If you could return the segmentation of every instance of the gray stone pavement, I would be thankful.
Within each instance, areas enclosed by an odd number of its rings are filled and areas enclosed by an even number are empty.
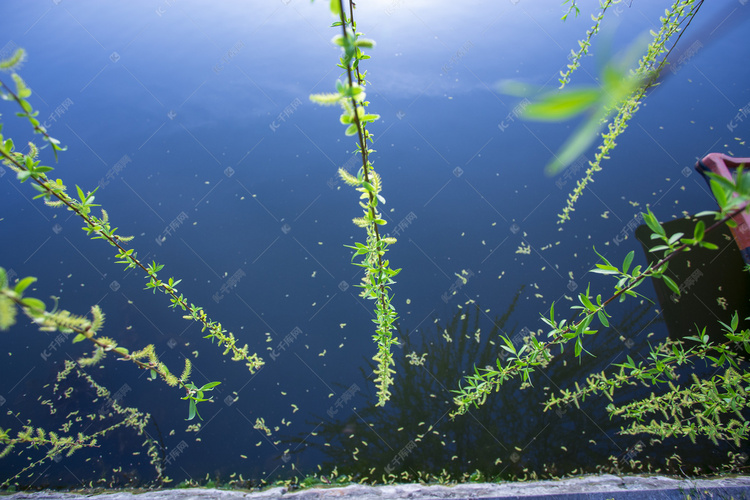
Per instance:
[[[315,488],[297,491],[288,491],[284,488],[274,488],[261,492],[196,488],[153,490],[142,492],[119,491],[90,493],[61,493],[48,491],[2,495],[4,500],[70,500],[96,497],[96,500],[338,500],[413,500],[510,499],[539,500],[547,499],[580,500],[624,499],[628,500],[675,499],[746,499],[750,500],[750,477],[731,477],[693,480],[675,479],[659,476],[628,476],[600,475],[558,480],[505,483],[474,483],[451,486],[408,484],[377,486],[352,485],[343,487]]]

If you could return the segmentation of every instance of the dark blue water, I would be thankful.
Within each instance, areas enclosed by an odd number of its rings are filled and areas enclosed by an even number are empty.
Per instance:
[[[386,228],[400,239],[388,254],[394,268],[403,268],[394,288],[402,348],[397,348],[394,396],[385,408],[378,408],[372,376],[372,304],[357,297],[358,272],[345,245],[365,238],[350,220],[360,214],[355,192],[336,178],[337,168],[351,163],[355,143],[338,122],[338,111],[309,103],[309,93],[331,91],[340,72],[327,5],[302,1],[206,4],[185,2],[22,2],[2,10],[0,46],[25,48],[29,55],[20,72],[34,92],[31,101],[52,135],[68,147],[51,175],[90,191],[100,185],[96,198],[143,261],[165,264],[161,276],[182,279],[179,290],[267,361],[255,376],[202,338],[200,328],[169,308],[168,298],[145,291],[143,274],[119,266],[109,245],[88,239],[70,212],[46,207],[6,169],[0,181],[0,265],[20,276],[38,276],[32,295],[82,315],[97,303],[107,315],[105,334],[131,350],[153,343],[161,359],[178,375],[185,357],[193,360],[195,384],[219,380],[213,402],[198,405],[203,419],[199,433],[187,431],[187,407],[180,392],[109,356],[91,375],[114,393],[127,385],[120,403],[151,414],[146,432],[155,442],[172,480],[229,479],[234,472],[257,484],[333,470],[373,480],[389,473],[470,473],[500,478],[593,471],[640,448],[636,459],[657,469],[677,448],[687,465],[708,472],[736,447],[617,435],[624,422],[607,418],[605,398],[588,399],[583,407],[542,413],[545,393],[648,350],[648,345],[668,335],[658,305],[636,299],[613,309],[612,327],[589,341],[590,356],[580,365],[568,352],[536,375],[533,388],[520,391],[516,382],[469,415],[450,420],[452,392],[470,367],[495,363],[500,335],[544,328],[538,318],[557,300],[559,312],[588,284],[606,297],[613,284],[603,276],[586,274],[597,261],[593,246],[616,262],[635,249],[637,263],[646,259],[627,225],[648,204],[662,221],[715,207],[710,192],[691,166],[712,150],[747,157],[750,49],[745,38],[750,7],[731,0],[704,5],[674,55],[700,42],[697,52],[655,87],[565,225],[555,222],[582,169],[547,178],[541,170],[579,122],[540,124],[511,119],[519,99],[498,93],[496,83],[510,78],[551,90],[590,23],[589,9],[563,23],[558,1],[541,8],[526,2],[362,2],[357,11],[359,29],[378,43],[366,62],[370,109],[382,118],[370,127],[375,139],[372,159],[384,181]],[[23,318],[3,338],[1,427],[16,430],[27,422],[53,430],[63,425],[69,412],[96,413],[102,404],[87,383],[75,382],[71,398],[59,400],[50,387],[66,359],[78,359],[89,346],[56,341],[57,334],[40,333]],[[155,479],[140,436],[125,428],[101,438],[99,447],[39,465],[17,479],[21,485],[124,484]],[[597,53],[605,59],[657,24],[668,2],[635,2],[620,6],[604,25],[612,47]],[[10,103],[3,104],[3,133],[20,145],[32,138]],[[32,450],[1,459],[1,478],[12,477],[40,453]],[[597,57],[586,57],[571,85],[595,84]],[[714,307],[698,313],[699,319],[728,321],[727,312]],[[89,435],[111,424],[96,421],[73,428]],[[423,366],[410,365],[405,354],[427,355]],[[271,436],[253,427],[259,417],[270,427]],[[53,416],[36,398],[60,407]],[[654,299],[653,287],[646,283],[641,292]],[[643,391],[620,395],[622,403]],[[47,148],[42,162],[54,161]]]

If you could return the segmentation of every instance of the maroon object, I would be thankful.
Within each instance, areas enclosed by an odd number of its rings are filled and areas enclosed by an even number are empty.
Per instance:
[[[722,176],[727,179],[734,182],[734,178],[730,169],[735,169],[745,165],[750,166],[750,158],[733,158],[727,155],[720,153],[710,153],[697,163],[695,168],[702,174],[709,171]],[[730,228],[735,241],[738,245],[743,258],[746,264],[750,264],[750,214],[743,210],[742,212],[734,216],[733,220],[737,223],[736,227]]]

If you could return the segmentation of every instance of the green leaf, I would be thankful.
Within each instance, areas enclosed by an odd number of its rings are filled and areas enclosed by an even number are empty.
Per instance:
[[[679,288],[675,282],[669,277],[665,275],[661,276],[668,288],[678,295],[680,294],[680,292]]]
[[[331,0],[330,3],[330,10],[332,14],[338,18],[339,16],[340,18],[341,10],[341,6],[339,0]]]
[[[555,323],[554,316],[554,308],[555,302],[553,301],[550,308],[550,320],[553,324]]]
[[[719,212],[715,211],[703,211],[693,215],[695,216],[693,217],[699,217],[711,215],[714,216],[719,215]]]
[[[596,264],[596,267],[600,269],[601,270],[608,271],[612,271],[619,274],[619,270],[614,266],[607,264]],[[591,270],[594,271],[596,270]]]
[[[609,327],[609,323],[603,310],[599,310],[598,313],[598,317],[600,321],[605,327]]]
[[[720,184],[720,181],[724,179],[720,177],[715,177],[711,179],[710,185],[711,189],[717,201],[718,205],[722,208],[726,206],[728,198],[726,188]]]
[[[627,274],[630,266],[634,257],[634,251],[630,251],[626,256],[623,263],[622,270],[623,274]]]
[[[540,121],[559,121],[567,119],[579,114],[594,104],[601,97],[601,91],[597,88],[590,88],[586,89],[571,90],[564,92],[553,92],[545,95],[539,101],[528,104],[523,110],[522,114],[523,118]]]
[[[644,221],[653,232],[658,234],[665,237],[665,232],[663,228],[656,218],[650,210],[650,207],[645,215],[643,214]]]
[[[501,335],[501,339],[504,341],[507,346],[499,346],[510,352],[514,354],[516,353],[516,349],[512,341],[507,338],[508,337],[502,336]]]
[[[189,415],[187,419],[187,422],[191,420],[195,417],[196,413],[196,403],[192,398],[189,402]]]
[[[580,295],[579,293],[579,299],[582,304],[590,311],[596,311],[597,308],[592,304],[589,298],[585,295],[581,293]]]
[[[72,343],[76,343],[84,340],[87,338],[84,334],[80,333],[73,339]]]
[[[654,247],[649,250],[651,252],[655,252],[663,250],[667,250],[671,248],[670,247],[666,245],[659,245],[655,247]]]
[[[619,271],[615,269],[592,269],[590,272],[602,274],[607,275],[614,275],[618,274]]]
[[[699,242],[703,240],[705,233],[705,225],[703,221],[699,220],[694,229],[694,235],[693,239]]]
[[[606,117],[605,113],[598,113],[591,116],[588,120],[578,127],[572,135],[568,138],[559,151],[549,163],[545,167],[545,172],[549,175],[554,175],[556,174],[571,164],[585,152],[600,136],[600,132],[603,122]]]
[[[24,110],[25,112],[30,114],[33,110],[32,106],[27,101],[22,98],[18,100],[18,102]],[[30,91],[27,90],[29,89],[24,89],[23,91],[19,91],[18,94],[19,97],[27,97],[30,95]],[[20,115],[23,116],[25,115]]]
[[[32,297],[22,298],[21,303],[27,307],[39,311],[45,311],[45,304],[40,300]]]
[[[198,390],[201,391],[206,391],[211,390],[215,387],[219,385],[222,382],[216,381],[215,382],[211,382],[205,385]]]
[[[672,245],[676,242],[683,236],[684,236],[684,233],[681,233],[679,232],[674,234],[669,238],[668,243],[668,245]]]
[[[16,294],[20,295],[33,283],[38,279],[34,277],[26,277],[19,281],[15,286],[14,290]]]

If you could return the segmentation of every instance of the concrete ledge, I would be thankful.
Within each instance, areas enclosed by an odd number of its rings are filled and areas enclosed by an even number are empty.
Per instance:
[[[560,480],[495,484],[491,483],[474,483],[451,486],[408,484],[377,486],[352,485],[343,487],[314,488],[300,491],[288,491],[284,488],[275,488],[262,492],[252,492],[197,488],[156,490],[141,492],[108,491],[96,493],[61,493],[49,491],[3,495],[6,500],[70,500],[96,497],[97,500],[324,500],[376,500],[395,499],[400,500],[475,499],[479,500],[508,499],[540,500],[544,499],[589,500],[625,499],[629,500],[714,499],[750,500],[750,477],[728,477],[717,479],[684,480],[658,476],[629,476],[599,475]]]

